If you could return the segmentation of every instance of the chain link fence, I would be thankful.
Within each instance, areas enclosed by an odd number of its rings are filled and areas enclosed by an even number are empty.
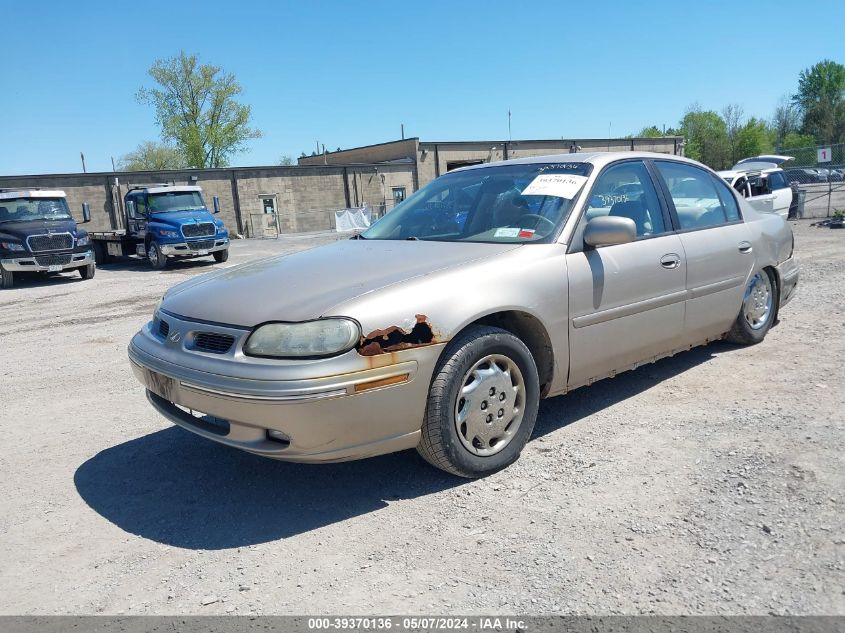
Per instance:
[[[845,143],[822,146],[815,146],[783,149],[778,153],[794,158],[781,166],[794,191],[793,202],[793,216],[805,218],[828,218],[840,209],[845,210]]]

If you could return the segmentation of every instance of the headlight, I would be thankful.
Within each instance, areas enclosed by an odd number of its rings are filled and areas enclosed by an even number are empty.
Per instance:
[[[252,332],[244,346],[244,352],[249,355],[268,357],[301,357],[334,355],[351,349],[360,338],[360,329],[356,322],[343,318],[329,318],[299,323],[270,323],[260,326]]]
[[[77,237],[77,246],[86,246],[90,244],[90,238],[87,234],[82,236]]]
[[[158,229],[158,232],[160,236],[173,238],[179,237],[179,233],[177,231],[173,230],[162,229]]]
[[[21,243],[11,242],[0,242],[0,246],[7,250],[12,251],[24,251],[25,249]]]

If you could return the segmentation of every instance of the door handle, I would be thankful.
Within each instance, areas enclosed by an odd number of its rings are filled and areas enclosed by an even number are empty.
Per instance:
[[[679,267],[681,261],[680,256],[674,253],[670,253],[663,256],[660,261],[661,266],[667,269],[674,269]]]
[[[752,243],[745,241],[741,241],[738,246],[739,253],[747,254],[752,252]]]

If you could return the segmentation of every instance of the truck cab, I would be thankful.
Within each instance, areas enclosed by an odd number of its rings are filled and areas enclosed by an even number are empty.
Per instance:
[[[94,278],[96,268],[89,235],[85,230],[79,229],[69,210],[65,192],[60,190],[26,189],[0,189],[0,289],[13,287],[18,273],[59,273],[67,271],[78,271],[83,280]],[[85,222],[90,221],[90,212],[87,205],[83,205],[83,217]]]
[[[191,258],[212,256],[216,262],[224,262],[228,260],[229,233],[221,219],[215,219],[205,204],[200,186],[163,185],[130,186],[123,200],[125,212],[125,230],[93,233],[95,255],[99,263],[105,263],[115,256],[134,256],[145,257],[156,270],[166,267],[168,260],[174,258]],[[214,215],[220,210],[215,198]]]

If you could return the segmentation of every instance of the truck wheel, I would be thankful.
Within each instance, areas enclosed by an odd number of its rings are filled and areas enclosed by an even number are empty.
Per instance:
[[[220,251],[213,252],[213,256],[216,263],[222,263],[228,261],[228,249]]]
[[[147,252],[148,258],[152,267],[159,270],[165,268],[167,264],[167,257],[161,253],[160,249],[156,242],[150,242]]]
[[[80,275],[83,280],[89,280],[95,276],[96,266],[95,264],[89,264],[78,269]]]
[[[14,284],[14,273],[6,270],[0,264],[0,289],[11,288]]]
[[[104,245],[100,242],[94,241],[92,246],[96,265],[105,265],[110,261],[110,257]]]

